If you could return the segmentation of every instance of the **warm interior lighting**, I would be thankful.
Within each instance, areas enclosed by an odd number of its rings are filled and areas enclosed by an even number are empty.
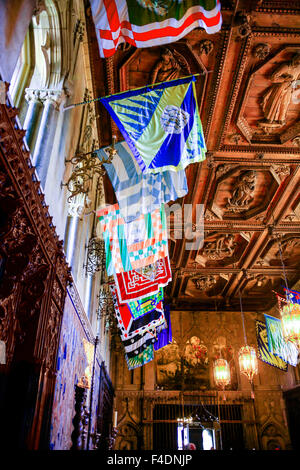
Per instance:
[[[247,376],[247,377],[252,384],[254,374],[255,376],[258,372],[258,364],[257,359],[256,352],[254,348],[247,345],[243,347],[242,347],[239,352],[239,362],[240,372]]]
[[[217,387],[221,387],[223,390],[229,384],[231,379],[230,372],[230,368],[228,363],[225,359],[221,358],[220,358],[214,361],[214,369],[213,367],[214,377],[215,383]]]
[[[300,351],[300,304],[290,302],[290,303],[283,305],[280,309],[283,332],[284,337],[287,342],[289,341],[295,344],[298,350]]]

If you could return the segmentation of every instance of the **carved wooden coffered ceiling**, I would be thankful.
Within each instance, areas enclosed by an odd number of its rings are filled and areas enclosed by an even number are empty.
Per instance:
[[[300,277],[300,87],[297,81],[300,77],[300,3],[291,1],[222,1],[223,26],[221,32],[211,36],[201,29],[195,29],[183,39],[165,46],[137,50],[129,45],[123,45],[112,58],[100,60],[94,29],[89,10],[87,16],[94,91],[95,96],[102,96],[189,74],[199,74],[196,85],[199,108],[208,150],[206,160],[201,164],[190,165],[186,171],[189,188],[188,196],[176,203],[193,205],[195,217],[196,204],[204,204],[204,244],[196,250],[185,250],[186,240],[174,237],[176,221],[171,219],[170,252],[173,280],[165,291],[174,309],[190,310],[239,310],[239,288],[242,295],[244,309],[264,311],[276,303],[272,290],[283,291],[284,277],[280,255],[283,259],[288,282],[291,287]],[[98,109],[98,132],[101,147],[112,143],[112,134],[119,140],[124,140],[100,103]],[[107,177],[106,184],[106,199],[109,204],[114,202],[114,195]]]

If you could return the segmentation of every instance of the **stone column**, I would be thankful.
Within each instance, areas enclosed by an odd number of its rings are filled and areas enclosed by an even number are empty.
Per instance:
[[[59,108],[62,98],[62,91],[55,91],[47,90],[39,92],[42,100],[43,100],[44,106],[36,143],[33,158],[33,163],[35,166],[43,188],[45,187],[45,184],[51,156],[56,128],[56,125],[58,117]]]
[[[34,136],[37,131],[37,126],[40,114],[42,107],[42,102],[40,99],[40,91],[33,89],[25,89],[25,98],[28,103],[28,108],[23,126],[26,131],[25,137],[28,145],[32,152],[33,142]]]

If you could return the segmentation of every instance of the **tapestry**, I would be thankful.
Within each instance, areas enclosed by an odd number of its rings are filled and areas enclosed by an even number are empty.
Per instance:
[[[182,372],[182,361],[180,353],[179,347],[175,340],[173,339],[172,343],[156,351],[155,355],[156,357],[156,382],[159,387],[168,390],[177,390],[182,388],[183,377]]]
[[[168,248],[167,225],[164,205],[150,213],[143,214],[138,218],[129,223],[125,223],[117,204],[100,209],[97,213],[104,239],[106,258],[106,267],[108,276],[116,273],[125,272],[152,264],[159,259],[164,258],[168,255]]]
[[[208,34],[216,33],[221,29],[222,21],[220,0],[103,0],[91,0],[91,9],[96,31],[100,57],[110,57],[115,53],[120,43],[126,42],[137,48],[149,47],[173,42],[185,36],[195,28],[204,28]]]
[[[272,366],[284,371],[288,371],[288,364],[284,360],[270,352],[268,343],[267,330],[266,325],[264,322],[257,320],[256,323],[256,331],[258,351],[258,358],[262,361]]]
[[[137,218],[142,214],[152,212],[160,208],[162,204],[170,201],[174,201],[186,195],[188,191],[186,175],[184,170],[176,172],[172,171],[166,171],[161,173],[151,174],[146,174],[142,172],[136,160],[133,156],[126,142],[116,143],[115,148],[117,152],[114,156],[111,163],[103,165],[105,168],[114,189],[119,206],[121,215],[127,223]],[[107,159],[106,148],[96,151],[100,160]]]
[[[157,385],[165,390],[210,390],[210,383],[208,349],[198,337],[192,336],[185,344],[184,350],[180,350],[177,342],[173,339],[171,343],[156,351],[156,377]]]
[[[102,98],[101,101],[117,124],[138,164],[144,173],[155,173],[170,170],[176,171],[185,169],[189,164],[205,160],[206,147],[197,102],[194,75],[189,77],[173,80],[135,90],[131,90]]]
[[[196,389],[199,390],[205,390],[210,388],[209,371],[209,365],[208,350],[204,343],[196,336],[192,336],[186,343],[183,359],[183,365],[184,385],[187,389],[192,390]]]
[[[172,279],[172,275],[170,266],[169,257],[158,260],[155,264],[147,266],[147,269],[135,270],[127,271],[129,272],[118,273],[114,275],[114,279],[120,302],[125,302],[142,298],[149,295],[159,292],[160,287],[166,286]]]

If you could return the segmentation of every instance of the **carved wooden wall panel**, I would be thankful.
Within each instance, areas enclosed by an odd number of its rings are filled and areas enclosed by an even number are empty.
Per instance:
[[[60,329],[67,284],[72,279],[63,253],[62,242],[58,239],[33,167],[23,141],[24,131],[20,129],[16,119],[17,111],[8,103],[0,106],[0,203],[1,225],[0,229],[1,247],[1,255],[4,260],[3,274],[0,281],[0,339],[6,343],[7,355],[5,364],[0,366],[3,384],[1,401],[3,408],[3,422],[7,422],[4,439],[11,446],[14,442],[13,435],[18,436],[19,445],[31,448],[48,447],[49,428],[55,380],[56,362]],[[17,400],[18,408],[14,407]]]

